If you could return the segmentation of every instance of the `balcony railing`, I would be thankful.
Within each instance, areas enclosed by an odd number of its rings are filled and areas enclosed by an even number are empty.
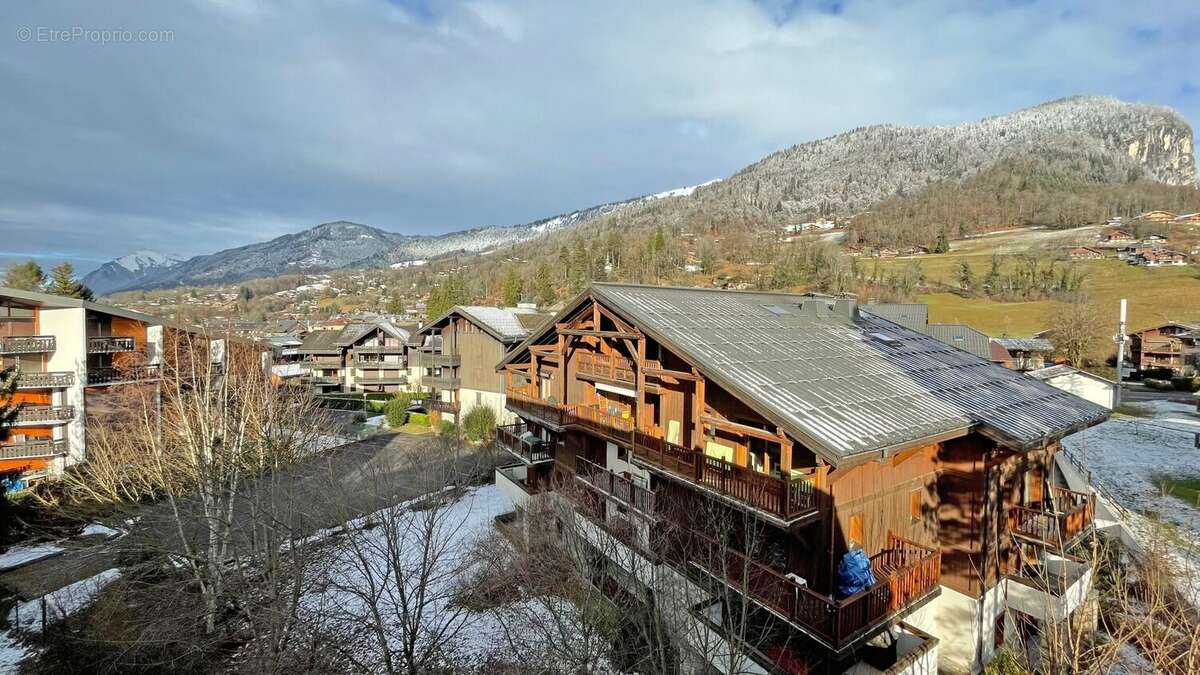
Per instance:
[[[57,339],[53,336],[13,336],[11,337],[0,337],[0,353],[7,354],[40,353],[55,351]]]
[[[577,370],[578,374],[631,384],[636,383],[636,371],[634,362],[624,357],[619,357],[614,352],[606,356],[592,353],[580,352],[576,358]]]
[[[656,496],[654,492],[633,482],[633,481],[581,457],[576,457],[576,476],[579,480],[624,504],[646,515],[656,515],[655,500]]]
[[[940,581],[941,564],[939,551],[896,536],[889,532],[887,548],[870,558],[876,584],[853,595],[839,599],[819,593],[790,579],[782,572],[696,533],[692,533],[671,553],[681,562],[693,565],[759,604],[781,615],[830,648],[840,650],[896,618],[921,601],[937,592]]]
[[[66,439],[39,439],[16,444],[0,446],[0,459],[6,460],[15,459],[27,459],[51,457],[66,454],[68,450],[68,443]]]
[[[87,353],[94,354],[129,352],[135,350],[135,341],[133,337],[115,336],[96,336],[87,338]]]
[[[458,389],[461,385],[461,378],[442,376],[433,376],[427,375],[421,377],[421,386],[439,390],[449,390]]]
[[[421,356],[422,366],[431,367],[457,367],[461,365],[461,354],[427,353]]]
[[[407,349],[407,345],[386,345],[358,346],[353,348],[354,352],[360,354],[403,354]]]
[[[74,373],[70,372],[21,372],[18,377],[17,388],[22,389],[65,388],[74,385]]]
[[[1011,533],[1022,538],[1061,548],[1092,526],[1094,519],[1095,495],[1077,492],[1055,486],[1050,488],[1051,497],[1045,506],[1014,506],[1010,508],[1008,526]]]
[[[497,446],[513,454],[525,462],[530,463],[544,462],[553,460],[554,454],[554,444],[540,439],[533,435],[531,430],[526,424],[519,424],[503,425],[497,427],[494,441]]]
[[[396,361],[371,360],[367,359],[354,359],[351,363],[352,366],[359,369],[406,369],[406,364],[402,362]]]
[[[303,382],[314,385],[337,385],[341,383],[340,378],[336,376],[308,375],[301,378]]]
[[[43,422],[59,422],[72,420],[75,416],[75,408],[69,405],[59,406],[32,406],[26,405],[19,408],[15,418],[17,423]]]
[[[460,404],[455,401],[447,401],[436,399],[427,399],[421,404],[429,411],[437,411],[442,413],[457,414],[460,409]]]
[[[407,383],[407,375],[397,375],[393,376],[363,376],[356,378],[355,382],[360,385],[366,386],[371,385],[395,385]]]
[[[636,430],[633,418],[611,415],[601,409],[579,405],[560,406],[533,398],[525,388],[510,388],[507,392],[507,405],[523,417],[556,428],[577,426],[616,440],[631,448],[635,458],[728,497],[785,520],[791,520],[815,513],[817,506],[817,488],[821,479],[815,470],[805,475],[781,476],[762,473],[664,440],[641,430]]]
[[[94,386],[140,382],[158,379],[160,370],[158,365],[141,365],[143,366],[119,367],[110,367],[90,369],[87,374],[87,386]]]

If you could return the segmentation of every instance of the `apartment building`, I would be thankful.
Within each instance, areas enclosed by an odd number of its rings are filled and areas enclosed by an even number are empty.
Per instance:
[[[518,522],[552,503],[561,536],[578,542],[607,570],[598,585],[636,596],[657,609],[681,657],[727,672],[719,655],[739,650],[753,661],[739,672],[978,672],[1003,641],[1080,612],[1091,588],[1090,573],[1073,548],[1093,529],[1094,497],[1057,486],[1053,462],[1062,436],[1105,420],[1108,410],[893,322],[859,311],[854,299],[596,283],[504,357],[498,368],[506,380],[507,406],[520,420],[497,430],[497,444],[511,453],[515,462],[497,470],[496,481],[514,502]]]
[[[532,328],[540,327],[550,317],[530,307],[455,306],[445,314],[413,333],[408,354],[410,390],[429,393],[424,404],[429,410],[447,418],[456,420],[476,406],[490,406],[500,420],[512,417],[506,409],[504,379],[494,368],[508,350],[526,338]]]
[[[321,327],[308,333],[295,348],[299,370],[306,372],[300,378],[318,393],[369,392],[394,392],[406,390],[408,383],[406,352],[410,331],[384,320],[342,322],[332,327]]]
[[[164,325],[155,317],[96,303],[44,294],[0,287],[0,367],[19,366],[18,389],[13,399],[21,406],[14,425],[0,442],[0,472],[19,471],[24,484],[58,473],[86,457],[85,417],[94,409],[103,411],[108,390],[115,385],[141,384],[152,386],[158,381]]]

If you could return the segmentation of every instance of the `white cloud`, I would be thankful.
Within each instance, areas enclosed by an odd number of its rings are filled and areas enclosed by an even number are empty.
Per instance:
[[[481,224],[520,222],[608,200],[667,189],[731,173],[774,149],[870,123],[955,123],[1082,92],[1176,105],[1187,116],[1200,112],[1188,27],[1200,24],[1200,5],[1181,2],[1156,7],[1084,2],[1069,4],[849,3],[837,13],[761,7],[745,0],[621,2],[432,3],[420,12],[381,0],[306,5],[277,0],[131,6],[78,2],[6,4],[0,10],[5,26],[114,27],[174,30],[174,41],[164,44],[45,44],[0,40],[1,126],[9,132],[0,162],[0,202],[17,211],[0,220],[0,236],[27,249],[101,258],[172,242],[179,253],[202,253],[342,217],[400,231],[438,231]],[[44,205],[66,208],[51,218]],[[102,224],[111,236],[90,236]]]

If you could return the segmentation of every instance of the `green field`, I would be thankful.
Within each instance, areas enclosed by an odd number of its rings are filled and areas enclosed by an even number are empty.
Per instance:
[[[1171,320],[1200,322],[1200,265],[1159,268],[1136,267],[1114,259],[1075,262],[1087,272],[1083,287],[1089,299],[1102,309],[1107,327],[1115,334],[1120,298],[1127,298],[1129,305],[1128,327],[1132,330]],[[930,322],[968,324],[991,335],[1027,336],[1040,330],[1053,327],[1056,303],[1052,301],[1001,303],[982,298],[963,298],[951,292],[920,295],[920,301],[930,305]],[[992,250],[1004,255],[1031,250],[1037,245],[1061,243],[1045,241],[1045,235],[1038,231],[1035,246],[1017,234],[954,243],[956,250],[948,254],[923,256],[919,258],[928,281],[954,285],[957,268],[963,260],[968,261],[977,279],[989,270]],[[907,264],[907,259],[880,261],[881,269]]]

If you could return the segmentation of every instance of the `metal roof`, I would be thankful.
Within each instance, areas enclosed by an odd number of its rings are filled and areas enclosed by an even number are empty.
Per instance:
[[[313,331],[307,334],[298,348],[298,353],[324,353],[341,354],[341,348],[337,343],[341,331],[328,329],[322,329]]]
[[[1054,346],[1049,340],[1042,338],[1024,338],[1000,337],[992,340],[1008,351],[1037,352],[1050,352],[1054,351]]]
[[[595,283],[591,291],[600,301],[701,370],[708,377],[834,462],[974,427],[1012,447],[1032,447],[1107,418],[1108,410],[924,335],[866,313],[857,313],[849,301],[828,302],[795,295]],[[769,305],[789,309],[784,313],[768,310]]]
[[[509,344],[519,343],[529,335],[531,328],[540,327],[550,316],[525,307],[505,307],[457,305],[442,316],[423,327],[420,332],[427,333],[440,326],[452,316],[457,315],[464,317],[502,343]]]
[[[939,341],[970,353],[983,359],[992,360],[991,337],[967,325],[955,324],[930,324],[927,328],[927,334]]]
[[[928,304],[874,303],[861,306],[862,310],[901,325],[911,330],[926,332],[928,324]]]

